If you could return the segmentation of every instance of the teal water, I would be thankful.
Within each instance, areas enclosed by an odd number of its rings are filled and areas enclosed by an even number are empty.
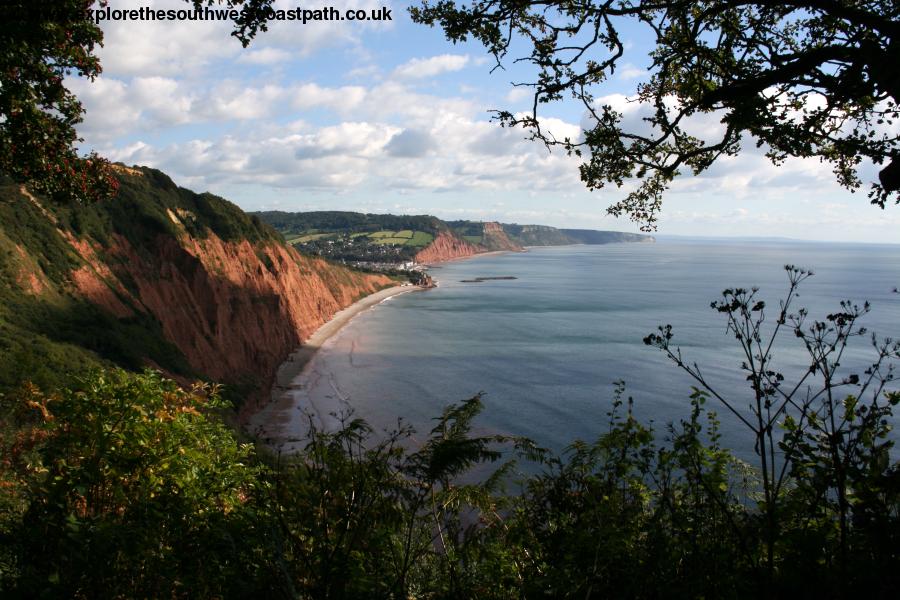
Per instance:
[[[615,381],[624,380],[640,417],[658,426],[688,416],[692,380],[657,351],[641,342],[658,325],[671,323],[686,360],[698,362],[705,375],[740,406],[747,406],[751,395],[739,367],[741,360],[736,341],[726,334],[724,318],[708,306],[728,286],[758,286],[769,307],[770,323],[787,288],[786,263],[813,269],[817,273],[802,286],[796,308],[806,306],[815,319],[837,310],[840,300],[871,301],[873,310],[862,322],[881,336],[900,337],[900,295],[892,292],[900,283],[900,246],[761,242],[664,241],[659,243],[539,248],[523,253],[492,255],[442,265],[431,272],[440,283],[438,289],[398,296],[355,318],[313,358],[306,392],[319,410],[345,402],[378,429],[391,428],[400,416],[424,433],[443,406],[483,391],[487,408],[479,421],[480,431],[523,435],[557,451],[576,438],[591,439],[604,430]],[[777,363],[791,381],[806,365],[805,350],[788,330],[775,351]],[[725,444],[746,449],[750,437],[723,408],[719,408]],[[874,357],[868,339],[858,339],[842,363],[848,372],[858,372]],[[463,283],[464,279],[505,276],[518,279]]]

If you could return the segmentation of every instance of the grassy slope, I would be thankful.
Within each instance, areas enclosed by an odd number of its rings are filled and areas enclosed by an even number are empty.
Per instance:
[[[43,387],[54,387],[65,381],[70,372],[93,366],[114,362],[128,368],[139,368],[145,356],[174,373],[187,375],[182,354],[163,338],[159,324],[141,312],[129,319],[118,319],[72,293],[70,273],[85,263],[72,248],[51,220],[13,184],[4,180],[0,185],[0,391],[15,386],[25,377]],[[107,239],[114,230],[112,217],[100,207],[90,207],[77,217],[71,210],[49,207],[62,230],[74,231],[78,228],[89,228],[100,238]],[[140,230],[138,224],[128,223],[132,236]]]
[[[131,369],[139,369],[149,360],[174,374],[193,376],[182,353],[164,338],[160,323],[145,312],[136,309],[132,317],[116,318],[75,294],[71,272],[87,264],[65,238],[64,232],[82,240],[92,240],[102,261],[115,260],[105,254],[116,234],[124,237],[150,261],[153,246],[150,242],[161,235],[177,235],[179,231],[166,212],[192,213],[193,218],[184,220],[190,235],[204,238],[211,231],[226,241],[245,239],[254,242],[281,240],[279,234],[255,217],[251,217],[229,202],[210,194],[198,194],[176,186],[165,174],[145,167],[139,176],[123,176],[119,196],[97,204],[73,208],[57,206],[39,198],[34,202],[8,179],[0,179],[0,392],[17,386],[25,377],[44,388],[51,389],[65,383],[70,373],[92,366],[115,364]],[[128,298],[120,294],[119,299],[128,307]],[[121,281],[129,289],[128,280]]]
[[[432,216],[402,216],[383,214],[368,214],[340,211],[289,212],[271,211],[252,214],[273,227],[285,236],[290,243],[304,242],[316,239],[325,239],[338,234],[349,234],[353,237],[366,236],[376,243],[426,247],[440,231],[448,231],[472,244],[483,245],[489,250],[493,249],[490,239],[485,239],[482,222],[464,220],[445,222]],[[576,244],[597,244],[644,241],[648,236],[620,232],[566,229],[537,225],[502,224],[503,230],[512,242],[524,246],[550,246]]]

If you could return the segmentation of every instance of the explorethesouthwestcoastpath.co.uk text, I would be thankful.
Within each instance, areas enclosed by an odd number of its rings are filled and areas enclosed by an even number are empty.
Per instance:
[[[97,24],[113,21],[231,21],[238,22],[241,16],[242,10],[210,7],[179,9],[160,9],[146,6],[124,9],[107,6],[89,9],[90,18]],[[303,24],[320,21],[392,21],[392,9],[384,6],[367,10],[353,8],[341,10],[331,6],[323,6],[319,8],[265,9],[265,16],[267,21],[288,21]]]

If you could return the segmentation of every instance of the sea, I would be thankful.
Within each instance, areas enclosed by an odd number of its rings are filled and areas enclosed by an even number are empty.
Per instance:
[[[784,268],[789,263],[815,272],[801,287],[792,307],[808,309],[807,323],[839,311],[842,299],[872,308],[860,321],[868,333],[853,340],[840,363],[841,374],[863,374],[876,357],[871,335],[900,339],[900,245],[817,243],[770,240],[738,241],[675,238],[646,243],[531,248],[521,253],[492,254],[438,265],[429,271],[440,284],[435,289],[396,296],[355,318],[319,350],[303,376],[304,401],[321,413],[350,409],[381,433],[396,428],[399,419],[416,429],[418,439],[424,439],[444,407],[482,393],[485,409],[476,422],[475,431],[527,437],[558,453],[577,440],[594,440],[607,429],[616,386],[624,386],[623,400],[632,399],[635,414],[664,437],[667,426],[689,417],[691,389],[699,384],[656,349],[642,342],[661,325],[671,324],[684,361],[699,368],[707,382],[739,412],[748,416],[752,393],[741,366],[743,355],[723,316],[709,306],[729,287],[758,288],[757,297],[767,303],[763,337],[771,335],[789,281]],[[790,328],[783,328],[773,346],[774,368],[785,374],[784,386],[793,385],[809,369],[809,353]],[[745,459],[752,456],[753,435],[721,402],[712,398],[705,405],[720,416],[722,443]]]

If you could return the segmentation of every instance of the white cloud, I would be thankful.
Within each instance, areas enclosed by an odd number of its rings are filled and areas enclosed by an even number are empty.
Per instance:
[[[341,190],[362,188],[388,190],[489,190],[580,189],[576,162],[562,153],[549,154],[543,147],[526,141],[522,132],[499,128],[467,103],[414,93],[401,86],[387,84],[359,92],[358,106],[353,115],[368,118],[321,126],[305,122],[295,123],[289,131],[279,131],[277,127],[252,128],[244,134],[155,146],[146,141],[117,150],[113,147],[105,151],[111,157],[131,163],[141,161],[193,182],[201,181],[203,189],[224,184],[264,184],[273,186]],[[292,89],[235,90],[224,84],[212,93],[221,96],[220,102],[204,109],[211,117],[223,114],[251,117],[264,112]],[[353,96],[337,88],[313,87],[302,96],[308,104],[338,95]],[[578,129],[557,119],[552,126],[561,129]],[[481,143],[486,149],[473,153],[472,146]],[[392,123],[397,121],[407,124],[403,128]]]
[[[257,49],[252,49],[241,53],[237,59],[237,63],[255,65],[271,65],[288,62],[292,57],[291,53],[285,50],[271,47],[265,47]]]
[[[367,92],[366,88],[359,86],[345,86],[334,88],[322,87],[313,83],[293,87],[290,91],[292,108],[299,110],[304,110],[317,107],[328,107],[342,113],[357,109],[366,100]]]
[[[92,143],[100,143],[126,134],[158,130],[184,124],[257,120],[263,120],[294,111],[305,111],[316,108],[327,108],[339,114],[346,114],[360,107],[366,99],[367,89],[359,86],[347,86],[328,88],[311,83],[286,86],[271,84],[248,86],[238,80],[225,80],[204,90],[169,77],[134,77],[127,81],[102,76],[93,82],[81,79],[73,79],[68,83],[84,104],[86,111],[85,122],[77,129]]]
[[[617,73],[618,78],[624,80],[630,80],[645,76],[649,72],[645,69],[640,68],[630,63],[625,63],[619,67]]]
[[[448,72],[453,72],[461,70],[467,66],[471,60],[468,55],[445,54],[428,58],[415,58],[396,68],[393,72],[393,76],[403,79],[419,79],[433,77]]]
[[[520,86],[517,86],[510,90],[506,96],[506,101],[512,103],[518,103],[525,100],[531,100],[534,96],[534,92],[532,88]]]
[[[395,157],[414,158],[424,156],[433,150],[436,146],[436,142],[429,132],[406,129],[393,136],[385,147],[388,154]]]
[[[264,85],[260,87],[245,87],[238,81],[225,81],[211,91],[203,101],[198,111],[198,115],[212,120],[234,120],[256,119],[271,115],[274,108],[285,103],[289,94],[286,88],[276,85]]]
[[[141,131],[169,127],[186,123],[191,119],[194,106],[194,98],[181,89],[176,80],[162,77],[134,77],[130,82],[104,77],[100,77],[92,83],[79,78],[66,82],[81,100],[86,108],[85,122],[77,129],[92,142],[107,140],[137,130]]]

